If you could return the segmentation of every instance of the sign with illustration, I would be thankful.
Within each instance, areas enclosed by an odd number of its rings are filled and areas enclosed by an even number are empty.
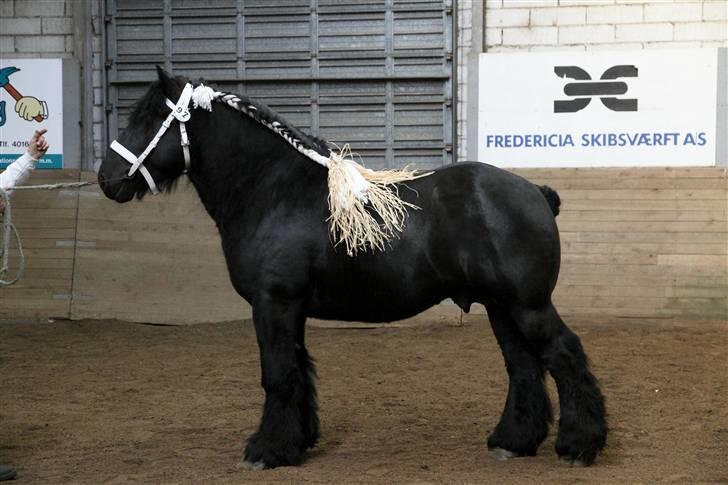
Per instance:
[[[48,129],[47,137],[51,148],[37,164],[37,169],[63,169],[63,106],[62,59],[0,59],[0,170],[6,167],[25,152],[30,138],[35,130],[42,127]]]
[[[601,51],[576,52],[572,51],[482,54],[480,60],[478,160],[503,167],[657,166],[668,165],[693,166],[711,166],[716,164],[718,50],[710,48]]]

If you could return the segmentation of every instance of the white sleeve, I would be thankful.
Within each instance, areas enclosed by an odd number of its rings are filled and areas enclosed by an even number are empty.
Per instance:
[[[23,183],[29,176],[34,167],[37,160],[33,159],[27,152],[20,157],[6,168],[4,172],[0,173],[0,188],[8,192],[12,190],[12,188]]]

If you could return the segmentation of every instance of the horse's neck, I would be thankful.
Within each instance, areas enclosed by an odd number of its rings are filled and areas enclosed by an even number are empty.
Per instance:
[[[298,192],[306,190],[321,190],[325,185],[326,170],[298,152],[282,138],[264,126],[238,113],[222,112],[217,120],[211,116],[205,126],[196,126],[195,138],[199,145],[196,155],[199,159],[197,165],[193,159],[190,178],[208,212],[219,225],[231,216],[242,217],[248,208],[262,208],[275,203],[277,197],[296,197]]]

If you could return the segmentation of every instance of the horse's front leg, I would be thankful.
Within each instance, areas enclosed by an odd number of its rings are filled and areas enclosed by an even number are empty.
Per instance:
[[[249,468],[258,469],[301,464],[305,450],[315,444],[319,430],[313,364],[304,346],[305,319],[302,300],[278,297],[270,292],[264,292],[254,299],[253,317],[259,346],[262,375],[262,386],[265,392],[265,401],[262,419],[259,428],[248,440],[245,452],[245,463]]]

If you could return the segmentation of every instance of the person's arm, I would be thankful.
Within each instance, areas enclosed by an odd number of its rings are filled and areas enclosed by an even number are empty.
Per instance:
[[[4,172],[0,173],[0,187],[7,192],[11,192],[12,188],[21,184],[28,178],[38,159],[42,157],[50,146],[43,135],[47,132],[46,128],[41,130],[36,130],[30,141],[26,153],[8,166]]]
[[[31,157],[27,152],[20,157],[8,166],[4,172],[0,173],[0,188],[9,192],[14,187],[24,182],[28,177],[30,173],[35,167],[36,160]]]

